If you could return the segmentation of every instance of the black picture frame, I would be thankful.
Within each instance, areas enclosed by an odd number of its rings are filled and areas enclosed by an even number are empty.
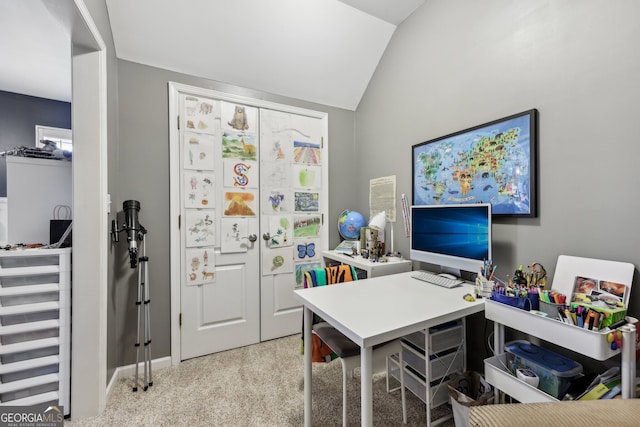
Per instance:
[[[538,112],[535,108],[526,111],[423,142],[412,146],[412,203],[416,205],[476,203],[492,203],[492,215],[527,217],[537,217],[537,172]]]

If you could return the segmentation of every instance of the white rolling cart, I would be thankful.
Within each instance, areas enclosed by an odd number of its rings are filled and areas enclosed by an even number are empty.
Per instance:
[[[499,389],[522,403],[558,401],[557,399],[513,376],[506,368],[504,349],[505,326],[520,331],[548,342],[599,361],[605,361],[621,353],[622,398],[635,398],[636,366],[636,336],[635,319],[628,317],[629,323],[621,328],[623,345],[621,349],[612,350],[606,339],[607,332],[594,331],[567,324],[556,320],[540,316],[502,303],[487,299],[485,303],[485,318],[494,321],[494,351],[496,355],[485,360],[485,379],[496,388],[496,396]],[[635,267],[631,264],[611,261],[572,257],[561,255],[558,260],[552,288],[568,296],[572,294],[575,276],[589,277],[608,280],[626,285],[630,291]],[[629,292],[624,295],[625,307],[628,303]]]

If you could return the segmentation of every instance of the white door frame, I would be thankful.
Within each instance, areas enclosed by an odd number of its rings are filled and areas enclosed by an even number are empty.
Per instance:
[[[106,47],[90,14],[82,0],[66,0],[62,9],[58,0],[45,0],[50,10],[56,10],[66,16],[61,16],[70,32],[71,38],[70,53],[72,57],[72,123],[74,143],[73,176],[73,196],[74,204],[73,227],[73,261],[72,276],[73,298],[71,369],[71,419],[79,419],[100,414],[106,407],[107,361],[107,287],[108,241],[107,146],[107,84]]]
[[[180,295],[181,277],[180,268],[181,256],[179,220],[180,210],[180,181],[179,146],[180,140],[177,125],[177,118],[179,114],[179,96],[181,92],[197,96],[255,107],[271,109],[289,113],[324,119],[328,118],[328,113],[315,111],[278,103],[226,93],[204,88],[187,85],[169,81],[168,85],[169,97],[169,121],[170,125],[169,142],[170,164],[170,264],[171,296],[171,357],[173,365],[178,365],[181,361],[181,334],[179,321],[181,306]]]

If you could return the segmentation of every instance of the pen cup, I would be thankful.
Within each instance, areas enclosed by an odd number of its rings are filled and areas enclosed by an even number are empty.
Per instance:
[[[491,297],[492,290],[493,290],[495,286],[495,282],[494,281],[490,281],[484,278],[479,278],[476,282],[476,287],[478,295],[483,296],[481,297],[487,298]]]

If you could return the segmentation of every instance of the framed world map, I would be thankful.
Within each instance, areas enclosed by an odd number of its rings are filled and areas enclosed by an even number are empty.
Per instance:
[[[536,172],[538,115],[538,111],[534,109],[513,115],[412,146],[413,205],[450,204],[491,203],[493,215],[524,216],[536,217],[537,213],[536,206],[537,176]]]

